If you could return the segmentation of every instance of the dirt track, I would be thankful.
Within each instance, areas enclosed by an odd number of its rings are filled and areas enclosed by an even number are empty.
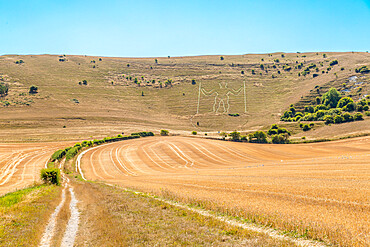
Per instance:
[[[367,219],[370,213],[369,194],[370,183],[369,179],[370,137],[323,143],[292,145],[264,145],[226,142],[182,137],[155,137],[108,144],[87,152],[81,160],[81,167],[86,178],[92,180],[100,180],[170,197],[186,202],[200,202],[207,207],[250,218],[257,222],[288,230],[303,232],[307,231],[308,235],[324,239],[337,244],[368,244],[369,240],[366,236],[370,229]]]
[[[14,144],[4,143],[0,145],[0,195],[26,187],[40,181],[40,170],[45,167],[45,163],[49,160],[50,156],[58,149],[68,146],[68,143],[20,143]]]

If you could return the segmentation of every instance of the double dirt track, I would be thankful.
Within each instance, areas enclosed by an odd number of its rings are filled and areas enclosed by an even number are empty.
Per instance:
[[[81,158],[81,169],[88,180],[98,180],[157,194],[185,202],[199,203],[205,207],[249,218],[253,221],[294,232],[307,232],[309,236],[325,239],[332,243],[348,245],[369,243],[367,235],[370,229],[368,218],[370,210],[369,198],[370,192],[370,138],[366,137],[325,143],[290,145],[265,145],[238,143],[183,137],[154,137],[107,144],[86,152]]]
[[[4,143],[0,144],[0,195],[26,187],[40,181],[40,170],[45,167],[46,162],[49,160],[55,150],[68,146],[68,143],[51,143],[18,143],[14,144]]]

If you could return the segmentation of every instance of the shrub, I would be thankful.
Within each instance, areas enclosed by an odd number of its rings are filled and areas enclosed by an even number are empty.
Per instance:
[[[355,121],[358,121],[363,120],[363,114],[359,113],[356,113],[353,118],[354,118]]]
[[[323,117],[325,118],[323,119],[325,122],[325,124],[329,124],[334,123],[334,121],[333,116],[327,115]]]
[[[196,84],[196,80],[194,79],[192,79],[192,83],[191,81],[192,85],[194,85]]]
[[[241,136],[240,132],[234,131],[229,134],[229,135],[231,138],[231,140],[236,141],[240,140],[240,134]]]
[[[333,118],[335,119],[333,119],[335,124],[339,124],[343,122],[344,120],[342,116],[338,115]]]
[[[331,108],[335,108],[337,106],[339,99],[340,101],[341,95],[335,88],[330,88],[329,91],[324,94],[322,98],[322,103],[325,105],[330,107]]]
[[[311,129],[309,125],[307,124],[305,124],[305,126],[304,124],[302,129],[303,131],[307,131]]]
[[[320,110],[327,110],[327,107],[325,105],[321,104],[314,107],[314,112],[318,112]]]
[[[349,122],[353,121],[353,117],[347,112],[342,115],[344,123],[345,122]]]
[[[313,113],[314,113],[314,107],[312,106],[306,106],[305,105],[304,112]]]
[[[269,136],[276,135],[278,134],[278,130],[276,129],[269,129],[267,133]]]
[[[370,70],[367,66],[363,66],[354,70],[356,71],[354,72],[359,73],[364,73],[362,74],[366,73],[369,73],[370,71]]]
[[[9,86],[9,85],[4,83],[0,83],[0,97],[6,96],[8,94]]]
[[[136,135],[141,137],[154,136],[154,133],[152,132],[146,132],[145,131],[141,132],[131,133],[131,137],[132,136]]]
[[[160,135],[163,136],[168,136],[169,135],[169,131],[167,130],[162,129],[160,132]]]
[[[259,143],[267,143],[267,136],[265,132],[261,131],[257,131],[252,134],[248,135],[249,139],[250,142]]]
[[[274,135],[272,138],[272,143],[277,144],[282,144],[289,143],[289,139],[288,141],[289,135],[285,133],[286,134],[282,134]]]
[[[310,123],[309,126],[311,128],[313,128],[315,124],[314,123]]]
[[[338,101],[337,108],[342,108],[348,104],[352,102],[352,103],[354,102],[352,98],[348,97],[344,97],[342,98]]]
[[[332,66],[337,65],[338,64],[338,60],[334,60],[332,61],[331,61],[329,65]]]
[[[58,160],[58,161],[62,159],[66,153],[65,149],[61,149],[63,150],[59,150],[53,153],[53,155],[51,157],[51,161],[54,162],[54,161]]]
[[[341,109],[345,110],[343,111],[354,111],[356,108],[356,104],[353,102],[351,102],[349,103]]]
[[[29,92],[30,94],[34,94],[38,93],[38,87],[33,85],[29,88]]]
[[[365,114],[366,116],[370,116],[370,111],[366,111]]]
[[[66,152],[66,161],[67,161],[73,158],[78,152],[81,148],[81,146],[75,146],[71,148]]]
[[[87,85],[88,84],[87,80],[84,80],[82,81],[83,85]]]
[[[220,58],[221,61],[225,59],[224,58],[222,55]]]
[[[197,135],[197,132],[196,131],[192,131],[192,135]]]
[[[316,74],[313,74],[313,78],[318,77],[320,75]]]
[[[55,168],[50,168],[46,169],[42,169],[41,172],[41,178],[45,183],[49,183],[57,185],[60,185],[60,170]]]

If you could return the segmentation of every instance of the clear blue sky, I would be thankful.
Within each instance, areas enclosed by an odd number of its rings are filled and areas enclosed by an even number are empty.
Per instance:
[[[370,51],[370,0],[332,0],[288,0],[243,1],[227,0],[188,0],[184,1],[168,0],[132,0],[128,1],[92,0],[0,0],[0,54],[71,54],[131,57],[196,55],[209,54],[232,54],[310,51]]]

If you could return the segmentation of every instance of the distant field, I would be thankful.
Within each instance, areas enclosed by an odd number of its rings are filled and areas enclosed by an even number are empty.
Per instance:
[[[147,129],[157,131],[164,128],[180,133],[184,131],[212,132],[237,130],[247,131],[278,122],[281,114],[293,103],[299,107],[325,92],[329,87],[334,86],[341,90],[341,84],[347,81],[349,86],[343,93],[357,99],[370,93],[369,74],[361,75],[354,71],[360,66],[370,64],[370,55],[366,53],[324,53],[297,53],[262,54],[230,56],[209,56],[158,58],[114,58],[104,57],[40,55],[10,55],[0,56],[0,82],[10,84],[9,95],[0,98],[0,141],[42,141],[96,138],[120,133]],[[31,85],[39,86],[39,94],[29,95],[28,90]],[[314,63],[317,69],[311,69],[310,74],[302,75],[303,69]],[[350,132],[370,132],[368,123],[360,129],[351,130]],[[359,76],[356,83],[349,83],[349,78],[354,75]],[[338,65],[329,66],[332,60],[338,60]],[[229,116],[228,113],[241,115],[237,117]],[[82,84],[85,79],[88,85]],[[313,74],[319,75],[313,79]]]
[[[337,245],[352,246],[369,244],[369,239],[366,237],[370,229],[368,218],[370,210],[369,199],[369,164],[370,138],[365,137],[325,143],[286,145],[248,144],[180,137],[154,137],[109,144],[88,151],[82,158],[82,169],[86,179],[103,181],[152,193],[168,198],[197,205],[236,216],[247,218],[249,221],[275,228],[297,236],[305,236]]]

